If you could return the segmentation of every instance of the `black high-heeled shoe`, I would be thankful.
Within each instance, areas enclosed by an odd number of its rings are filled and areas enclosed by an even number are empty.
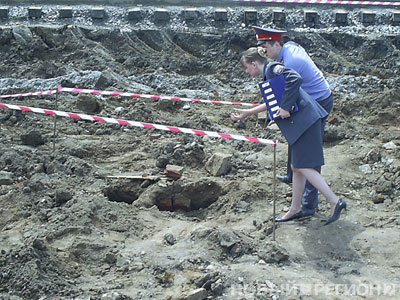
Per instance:
[[[278,218],[275,219],[275,222],[287,222],[293,220],[298,219],[302,217],[303,217],[303,215],[302,211],[299,211],[299,212],[295,214],[288,218],[284,219],[282,217]]]
[[[347,210],[347,204],[345,200],[343,199],[339,199],[338,202],[335,207],[333,215],[328,219],[324,225],[326,225],[330,224],[334,222],[340,218],[341,211],[344,209]]]

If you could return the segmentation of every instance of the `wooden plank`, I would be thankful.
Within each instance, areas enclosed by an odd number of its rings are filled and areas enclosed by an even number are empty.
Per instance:
[[[109,175],[111,176],[107,176],[107,178],[131,179],[144,180],[150,180],[155,181],[160,179],[160,177],[159,176],[155,176],[147,175],[149,176],[143,175]]]

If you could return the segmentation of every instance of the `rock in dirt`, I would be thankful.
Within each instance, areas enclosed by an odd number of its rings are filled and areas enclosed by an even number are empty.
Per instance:
[[[27,46],[33,43],[33,36],[31,31],[30,30],[27,26],[18,26],[13,28],[13,34],[14,38],[19,45],[23,46]]]
[[[170,234],[166,234],[165,236],[164,234],[164,240],[166,244],[170,245],[174,245],[176,243],[176,239],[175,239],[174,235]]]
[[[392,185],[391,181],[387,180],[384,176],[381,176],[378,180],[376,184],[376,191],[377,193],[386,194],[390,194],[392,191]]]
[[[35,146],[43,145],[45,142],[45,140],[42,135],[39,131],[34,130],[20,136],[21,140],[24,145]]]
[[[383,147],[384,149],[389,150],[393,150],[397,148],[397,145],[392,141],[389,142],[384,144]]]
[[[232,155],[228,154],[220,153],[215,153],[207,162],[205,166],[206,170],[211,174],[214,176],[219,176],[227,174],[231,169],[232,165],[231,164]]]
[[[55,198],[56,202],[57,205],[61,205],[65,203],[71,199],[72,199],[72,194],[69,190],[65,189],[58,189],[56,192]]]
[[[0,185],[11,185],[13,182],[13,173],[2,171],[0,171]]]
[[[101,296],[100,300],[131,300],[132,298],[114,291],[112,292],[108,292],[104,294]]]
[[[202,300],[206,298],[207,296],[207,291],[203,288],[199,288],[201,289],[197,289],[191,292],[183,298],[181,299],[184,300]]]
[[[100,110],[100,106],[97,100],[93,97],[85,95],[80,95],[78,100],[77,103],[77,109],[85,113],[92,114],[98,113]]]
[[[236,244],[237,243],[241,241],[241,240],[233,231],[226,229],[221,229],[218,236],[219,238],[220,244],[221,246],[226,248],[230,248]]]
[[[258,251],[258,256],[266,262],[269,263],[281,263],[288,262],[289,258],[289,256],[286,250],[282,247],[275,243],[270,242],[272,243],[266,245],[265,248]]]

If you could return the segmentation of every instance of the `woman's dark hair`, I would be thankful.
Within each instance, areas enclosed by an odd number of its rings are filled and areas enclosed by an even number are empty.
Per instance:
[[[248,49],[242,54],[240,61],[240,63],[244,68],[246,63],[248,64],[256,61],[264,64],[269,61],[268,60],[267,55],[267,51],[265,48],[259,47],[252,47]]]

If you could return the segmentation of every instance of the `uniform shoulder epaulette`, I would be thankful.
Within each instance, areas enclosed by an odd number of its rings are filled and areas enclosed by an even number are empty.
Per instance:
[[[273,68],[273,72],[275,75],[279,75],[283,73],[284,69],[284,66],[279,64],[275,65]]]

